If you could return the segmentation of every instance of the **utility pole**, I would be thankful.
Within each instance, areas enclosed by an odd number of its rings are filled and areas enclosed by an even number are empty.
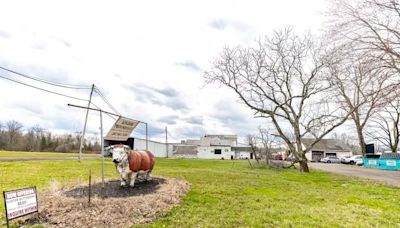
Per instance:
[[[90,95],[87,108],[85,120],[84,125],[83,132],[81,138],[79,154],[79,162],[81,162],[82,152],[84,140],[85,135],[86,131],[87,122],[89,111],[90,106],[92,97],[94,90],[95,86],[96,85],[92,84],[91,92]]]
[[[168,159],[168,136],[167,125],[165,128],[165,133],[166,147],[166,156]]]

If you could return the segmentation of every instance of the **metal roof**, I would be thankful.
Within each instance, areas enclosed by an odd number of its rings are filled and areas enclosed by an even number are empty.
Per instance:
[[[186,155],[184,154],[192,155],[196,155],[198,154],[197,147],[198,146],[188,145],[177,145],[175,146],[174,147],[174,153],[172,154],[181,154]]]
[[[381,154],[380,158],[383,159],[400,159],[400,153],[385,153]]]
[[[351,151],[349,148],[338,140],[334,139],[323,139],[317,143],[313,146],[312,150],[326,150],[347,151]],[[312,144],[313,143],[315,139],[302,139],[302,143],[306,146],[308,146]]]

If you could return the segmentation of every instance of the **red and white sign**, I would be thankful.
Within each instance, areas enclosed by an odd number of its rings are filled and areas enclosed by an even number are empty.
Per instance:
[[[3,193],[5,203],[6,215],[7,220],[15,219],[16,218],[36,212],[38,212],[38,207],[37,198],[36,187],[31,187],[27,188],[4,192]]]

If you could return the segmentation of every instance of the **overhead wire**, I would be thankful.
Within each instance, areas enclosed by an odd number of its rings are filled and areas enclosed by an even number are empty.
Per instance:
[[[40,82],[51,85],[65,88],[74,89],[90,89],[93,87],[87,86],[72,85],[61,83],[57,83],[45,80],[15,71],[4,67],[0,66],[0,69],[4,70],[17,75],[20,76]],[[67,97],[69,98],[87,102],[89,100],[85,99],[76,97],[56,92],[35,86],[31,85],[27,83],[23,82],[4,76],[0,75],[1,78],[20,84],[33,88],[40,90],[57,95]],[[95,91],[104,101],[116,114],[121,115],[111,104],[105,97],[99,89],[99,88],[95,87]],[[106,113],[108,116],[115,120],[116,120],[116,117]],[[101,109],[101,108],[92,102],[90,103],[96,107],[96,108]]]
[[[57,95],[67,97],[69,98],[78,100],[83,101],[89,101],[86,99],[80,98],[64,94],[60,93],[45,89],[35,86],[19,81],[0,75],[0,79],[1,78],[17,83],[33,88]]]
[[[74,89],[91,89],[91,87],[90,86],[72,85],[61,83],[52,82],[47,80],[42,79],[18,72],[4,67],[0,66],[0,69],[7,71],[20,76],[33,80],[51,85],[65,88]]]
[[[99,88],[95,86],[95,91],[103,100],[113,111],[114,112],[119,115],[121,115],[115,107],[111,105],[111,104],[102,93]]]

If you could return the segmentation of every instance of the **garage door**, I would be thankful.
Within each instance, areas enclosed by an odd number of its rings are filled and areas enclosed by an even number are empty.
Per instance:
[[[323,157],[323,153],[324,155],[323,151],[312,151],[312,161],[317,162],[319,162]]]

